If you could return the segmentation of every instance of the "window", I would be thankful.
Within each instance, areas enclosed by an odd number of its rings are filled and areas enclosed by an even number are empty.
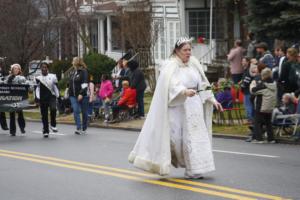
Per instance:
[[[172,52],[175,46],[175,43],[180,36],[180,25],[179,21],[169,21],[168,24],[168,54],[169,56]]]
[[[194,37],[196,39],[199,37],[209,38],[210,30],[210,10],[189,10],[188,13],[188,27],[189,35],[190,37]],[[215,22],[215,18],[214,14],[216,13],[213,13],[213,22],[212,37],[215,38],[216,34]]]
[[[179,21],[169,21],[167,22],[167,26],[164,26],[164,21],[161,19],[155,21],[155,27],[158,27],[158,36],[156,44],[154,48],[154,55],[156,60],[163,60],[167,58],[172,53],[175,43],[180,36],[180,25]]]
[[[165,53],[165,39],[164,28],[164,24],[162,19],[157,19],[159,20],[155,20],[154,25],[154,31],[157,31],[157,40],[156,44],[154,48],[154,55],[156,60],[162,60],[166,58]]]

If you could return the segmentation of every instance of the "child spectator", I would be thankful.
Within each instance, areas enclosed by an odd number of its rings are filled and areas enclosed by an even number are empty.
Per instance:
[[[105,122],[108,122],[109,118],[110,110],[110,105],[113,93],[114,92],[112,82],[107,78],[109,78],[108,75],[104,74],[103,74],[101,78],[102,81],[101,84],[99,92],[99,95],[103,103],[104,107],[105,118]]]
[[[241,89],[244,94],[244,107],[245,105],[247,119],[249,124],[252,124],[254,115],[253,106],[253,105],[250,99],[251,95],[249,90],[250,88],[250,84],[253,80],[255,77],[257,73],[257,66],[253,64],[251,64],[250,67],[249,67],[246,69],[244,74],[240,85]]]
[[[255,96],[254,103],[255,112],[254,127],[255,132],[254,133],[252,142],[255,143],[264,143],[262,136],[262,126],[265,125],[266,127],[268,138],[268,142],[271,143],[275,143],[271,122],[272,112],[276,104],[276,90],[277,92],[276,85],[272,79],[272,72],[270,68],[266,68],[261,71],[261,81],[252,88],[250,90],[251,93]]]
[[[116,119],[121,109],[122,110],[130,108],[134,108],[136,105],[136,89],[133,89],[129,87],[129,83],[127,80],[123,80],[122,83],[123,92],[121,97],[116,105],[112,107],[113,114],[113,118],[112,122]]]
[[[222,107],[225,109],[232,108],[233,106],[232,101],[233,103],[233,98],[231,92],[231,87],[230,83],[228,83],[226,79],[222,78],[220,78],[217,84],[218,90],[215,96],[217,101],[221,103]]]

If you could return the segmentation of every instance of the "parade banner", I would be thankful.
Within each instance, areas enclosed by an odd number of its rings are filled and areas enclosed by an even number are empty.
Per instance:
[[[30,105],[28,99],[28,93],[29,85],[22,85],[4,84],[0,84],[0,112],[9,112],[22,110],[30,107]]]

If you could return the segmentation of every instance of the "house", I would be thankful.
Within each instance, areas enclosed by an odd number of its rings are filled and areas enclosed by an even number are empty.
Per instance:
[[[224,58],[232,46],[235,39],[240,38],[245,38],[246,31],[242,23],[241,16],[246,13],[244,0],[150,0],[152,8],[154,27],[158,27],[156,43],[152,51],[156,64],[169,57],[176,41],[178,37],[185,35],[194,38],[193,49],[193,53],[202,63],[211,63],[213,59],[220,58]],[[64,35],[68,27],[61,27],[61,39],[59,43],[58,58],[63,58],[69,55],[76,55],[81,56],[89,51],[83,39],[80,35],[82,33],[88,36],[90,45],[95,51],[109,56],[117,60],[122,56],[125,50],[124,45],[120,39],[122,36],[119,31],[121,22],[117,17],[118,11],[123,8],[130,7],[130,3],[137,0],[78,0],[75,2],[80,3],[79,11],[82,16],[87,16],[84,26],[79,26],[78,30],[79,34]],[[209,8],[212,3],[212,9]]]

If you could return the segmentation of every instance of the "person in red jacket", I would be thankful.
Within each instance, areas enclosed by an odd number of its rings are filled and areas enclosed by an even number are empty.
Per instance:
[[[136,105],[136,89],[133,89],[129,87],[129,81],[125,80],[123,81],[122,82],[122,86],[123,90],[122,95],[119,100],[117,104],[118,105],[116,105],[112,107],[113,115],[113,121],[116,119],[120,111],[121,110],[122,110],[135,107]]]

